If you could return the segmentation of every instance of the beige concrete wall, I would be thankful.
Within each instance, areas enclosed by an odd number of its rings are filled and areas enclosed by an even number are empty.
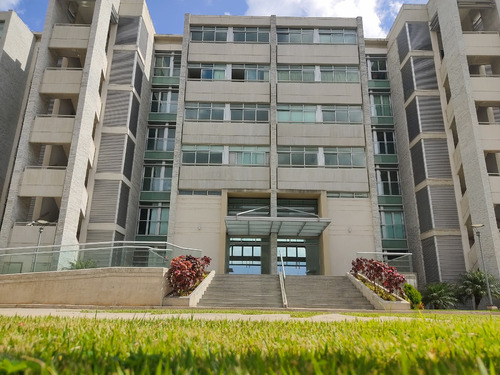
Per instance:
[[[355,65],[359,64],[358,45],[327,45],[323,44],[293,45],[282,44],[277,46],[278,52],[277,60],[278,64],[310,64],[314,65],[323,64],[332,65],[336,64],[340,65],[347,64]]]
[[[190,43],[189,47],[188,62],[207,62],[211,63],[215,62],[222,63],[258,63],[269,64],[270,60],[270,48],[269,44],[265,44],[217,43]]]
[[[493,125],[487,126],[489,125],[482,125],[479,127],[481,138],[482,143],[484,151],[489,151],[500,152],[500,126]]]
[[[83,70],[79,69],[48,69],[44,72],[39,91],[42,94],[53,94],[60,98],[66,98],[70,96],[77,96],[80,92],[80,87],[82,80]]]
[[[270,99],[270,86],[268,82],[242,82],[220,81],[198,81],[188,80],[186,83],[186,101],[213,102],[243,102],[268,103]]]
[[[325,104],[362,104],[361,93],[361,87],[359,83],[324,83],[326,82],[302,83],[278,83],[277,92],[277,99],[278,103]]]
[[[208,256],[212,258],[212,262],[209,269],[224,273],[224,243],[222,243],[220,233],[225,231],[223,220],[225,212],[222,212],[222,196],[185,196],[179,195],[176,202],[178,209],[175,225],[175,236],[174,240],[176,245],[193,248],[201,249],[204,256]]]
[[[39,231],[40,227],[38,226],[15,225],[10,233],[10,235],[8,247],[21,247],[36,246],[39,236]],[[55,233],[56,226],[45,226],[43,231],[40,237],[40,246],[48,245],[52,245],[54,243]],[[31,250],[26,252],[33,251]]]
[[[466,51],[467,56],[500,56],[500,38],[499,34],[470,33],[471,34],[463,34]]]
[[[0,275],[0,304],[37,304],[70,305],[121,306],[161,306],[163,297],[168,291],[166,281],[164,276],[167,270],[163,268],[102,268],[100,269],[91,269],[8,275]]]
[[[369,188],[368,183],[367,170],[363,168],[358,169],[338,168],[278,168],[278,189],[314,190],[339,191],[368,192]]]
[[[26,169],[23,174],[23,176],[19,191],[19,196],[28,196],[58,197],[62,196],[64,181],[66,174],[66,169]]]
[[[90,25],[58,25],[56,24],[53,29],[51,38],[49,43],[49,47],[56,49],[61,48],[86,49],[88,46],[90,34]]]
[[[332,275],[343,275],[351,269],[351,263],[356,257],[356,252],[375,252],[375,247],[371,207],[371,203],[369,199],[328,199],[327,203],[328,205],[329,215],[332,219],[331,224],[326,228],[325,233],[329,238],[329,249],[324,250],[329,253],[326,259],[330,259],[330,264]]]
[[[75,121],[74,117],[51,117],[47,116],[45,117],[37,116],[34,121],[33,127],[30,138],[30,142],[34,143],[57,144],[67,144],[71,143],[71,140]]]
[[[237,123],[197,122],[185,122],[183,128],[183,142],[186,144],[222,144],[227,145],[231,144],[238,145],[268,145],[270,142],[270,132],[268,123]]]
[[[474,100],[480,102],[496,102],[500,101],[500,77],[471,77],[471,88],[472,86]]]
[[[269,27],[270,21],[270,17],[258,16],[233,16],[229,17],[213,15],[214,16],[208,15],[199,16],[195,15],[190,15],[189,21],[193,25],[208,25],[233,26],[256,26]]]
[[[228,166],[182,166],[180,173],[179,189],[197,189],[201,190],[212,189],[269,189],[269,167],[252,167]]]
[[[292,124],[280,123],[278,126],[278,145],[297,146],[323,146],[327,147],[340,146],[365,147],[364,129],[362,125],[350,125],[320,124]]]

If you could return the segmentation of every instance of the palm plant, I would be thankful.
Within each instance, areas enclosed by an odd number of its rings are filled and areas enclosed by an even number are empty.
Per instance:
[[[494,276],[488,273],[486,274],[479,270],[474,271],[469,271],[461,275],[456,291],[458,298],[464,302],[471,298],[475,309],[477,309],[482,299],[487,293],[486,277],[488,278],[491,294],[494,297],[500,297],[500,283]]]
[[[422,301],[426,306],[430,306],[435,309],[445,309],[454,307],[458,301],[455,295],[455,291],[453,285],[445,282],[439,282],[426,285],[426,286],[422,293]]]

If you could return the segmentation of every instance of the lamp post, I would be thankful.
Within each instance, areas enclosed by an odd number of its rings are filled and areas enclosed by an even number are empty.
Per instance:
[[[44,230],[45,226],[49,224],[49,222],[44,220],[39,220],[32,222],[28,225],[32,226],[33,225],[38,225],[39,227],[39,231],[37,244],[31,267],[31,272],[34,272],[36,267],[37,257],[38,259],[39,246],[40,248],[42,234]]]
[[[482,248],[481,235],[480,228],[484,227],[484,224],[473,224],[472,226],[475,230],[478,238],[480,253],[482,262],[483,270],[485,277],[488,296],[489,300],[489,304],[488,309],[493,309],[494,307],[488,278],[488,274],[486,270],[485,262],[483,253]]]

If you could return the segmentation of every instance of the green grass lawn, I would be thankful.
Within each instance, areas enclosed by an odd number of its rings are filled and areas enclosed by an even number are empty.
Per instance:
[[[472,374],[500,373],[500,320],[497,316],[439,315],[439,319],[426,314],[408,319],[389,321],[378,320],[328,323],[307,321],[271,322],[241,321],[210,321],[186,319],[116,320],[49,317],[40,318],[0,317],[0,373],[87,374],[115,373],[120,374],[160,374],[167,373],[190,374],[312,374]]]

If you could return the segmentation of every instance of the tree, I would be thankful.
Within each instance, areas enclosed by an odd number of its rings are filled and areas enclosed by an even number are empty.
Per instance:
[[[458,301],[455,295],[455,291],[453,285],[445,282],[436,283],[428,284],[422,293],[422,302],[426,305],[430,306],[435,309],[445,309],[454,307]]]
[[[473,300],[474,309],[477,309],[483,297],[487,295],[486,274],[479,270],[474,271],[469,271],[461,275],[456,290],[457,296],[463,303],[469,299]],[[494,276],[488,273],[487,275],[492,297],[500,297],[500,283]]]

